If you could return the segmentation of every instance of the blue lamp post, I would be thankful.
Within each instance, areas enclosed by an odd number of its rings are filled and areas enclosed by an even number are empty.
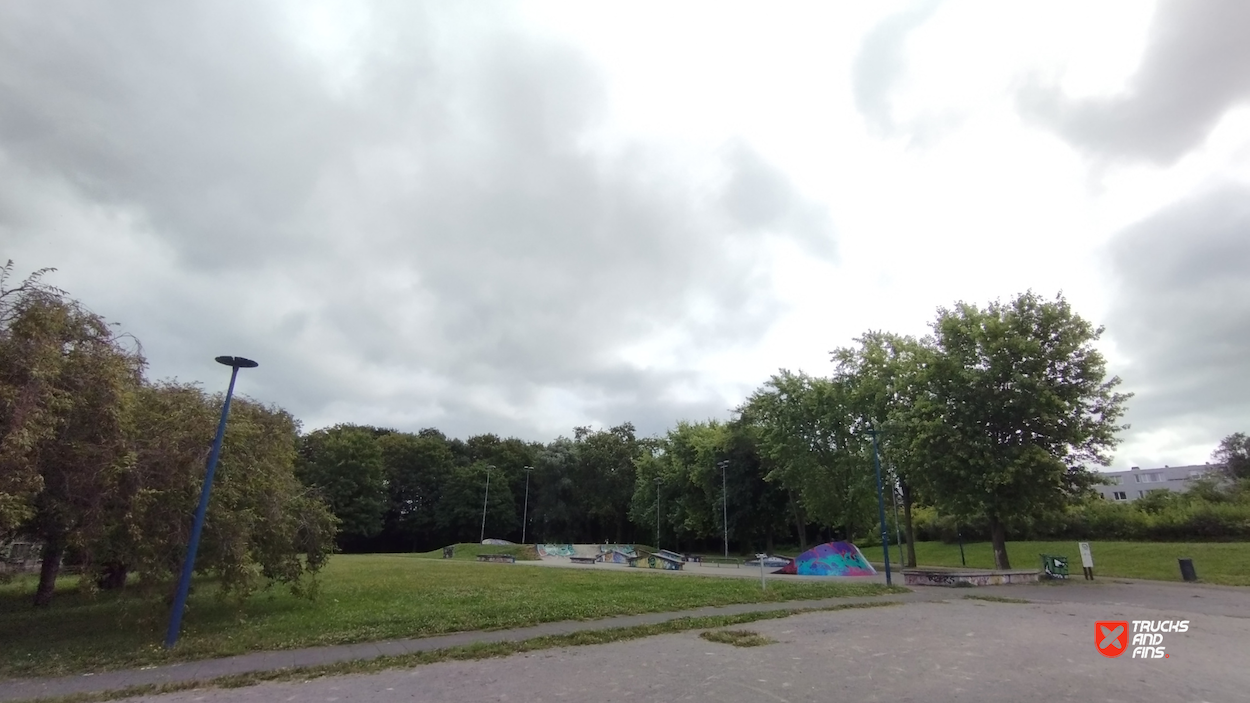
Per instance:
[[[876,471],[877,488],[879,503],[879,513],[881,528],[881,535],[887,585],[892,585],[891,568],[888,547],[888,533],[884,506],[882,478],[878,447],[878,437],[879,431],[875,429],[870,429],[866,432],[872,436],[874,463]]]
[[[242,368],[254,368],[258,366],[257,362],[242,357],[220,356],[215,359],[218,363],[232,367],[232,373],[215,438],[207,463],[207,469],[199,504],[196,512],[191,535],[165,641],[166,648],[172,648],[178,640],[183,613],[193,571],[196,555],[210,496],[212,483],[221,447],[238,370]]]

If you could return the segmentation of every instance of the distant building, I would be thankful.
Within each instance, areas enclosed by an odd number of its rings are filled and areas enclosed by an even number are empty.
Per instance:
[[[1195,479],[1206,476],[1219,469],[1218,465],[1198,465],[1144,469],[1133,467],[1129,471],[1103,472],[1101,475],[1111,480],[1113,484],[1094,487],[1104,499],[1116,502],[1130,502],[1138,499],[1155,490],[1164,490],[1179,492],[1187,490]]]

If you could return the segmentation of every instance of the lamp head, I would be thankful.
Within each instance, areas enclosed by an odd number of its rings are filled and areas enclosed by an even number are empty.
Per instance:
[[[225,356],[219,356],[215,358],[218,363],[235,368],[254,368],[258,366],[258,362],[243,357]]]

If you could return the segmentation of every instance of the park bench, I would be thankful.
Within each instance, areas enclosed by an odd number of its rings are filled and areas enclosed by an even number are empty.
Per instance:
[[[515,563],[516,559],[515,555],[503,554],[477,554],[477,561],[483,562],[506,563]]]
[[[591,556],[578,556],[574,555],[569,557],[570,561],[577,564],[593,564],[597,562],[599,558]]]

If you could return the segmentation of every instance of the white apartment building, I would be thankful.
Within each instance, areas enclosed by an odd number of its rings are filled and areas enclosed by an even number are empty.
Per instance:
[[[1129,471],[1104,472],[1102,475],[1112,480],[1113,484],[1094,486],[1104,499],[1119,502],[1132,501],[1143,497],[1152,490],[1186,491],[1193,480],[1220,468],[1209,464],[1198,465],[1144,469],[1133,467]]]

